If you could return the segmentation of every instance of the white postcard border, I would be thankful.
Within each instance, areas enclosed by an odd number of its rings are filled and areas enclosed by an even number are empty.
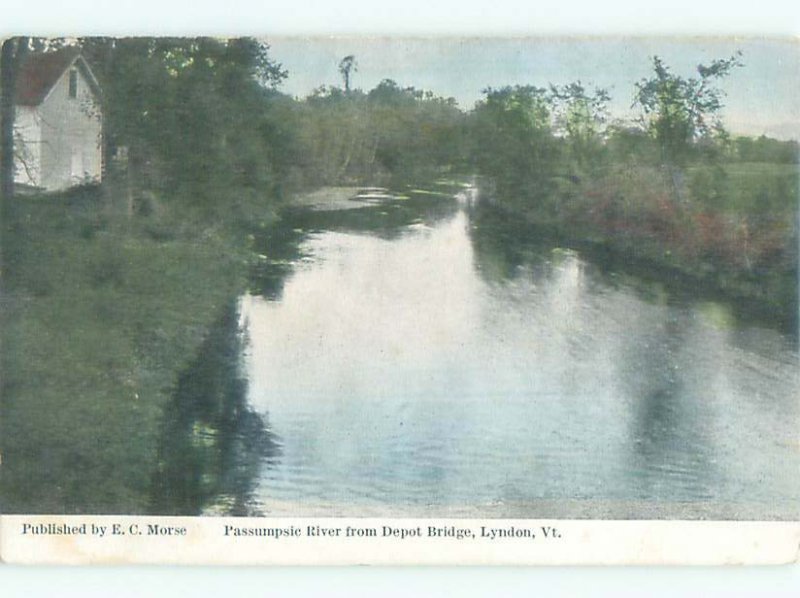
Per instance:
[[[501,519],[276,518],[84,516],[47,516],[7,515],[2,517],[0,553],[4,562],[21,564],[116,565],[126,564],[205,565],[685,565],[773,565],[797,562],[800,545],[800,522],[649,521]]]

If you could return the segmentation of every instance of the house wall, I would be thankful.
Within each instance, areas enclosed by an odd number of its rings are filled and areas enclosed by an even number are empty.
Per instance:
[[[37,107],[17,106],[15,114],[14,132],[15,138],[15,183],[24,185],[41,186],[41,121]]]
[[[69,97],[69,68],[53,87],[39,108],[41,119],[41,185],[48,190],[60,190],[80,183],[100,180],[102,171],[102,149],[100,108],[83,73],[78,68],[77,93],[75,98]]]

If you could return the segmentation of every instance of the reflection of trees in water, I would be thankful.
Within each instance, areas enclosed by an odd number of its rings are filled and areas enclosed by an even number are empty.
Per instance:
[[[473,247],[477,272],[488,283],[500,283],[515,277],[520,266],[530,261],[530,254],[524,250],[531,244],[530,231],[518,223],[503,217],[495,209],[478,206],[470,211],[470,237]]]
[[[512,219],[492,206],[479,205],[469,209],[470,223],[470,238],[474,251],[476,270],[484,281],[490,284],[501,283],[516,279],[523,273],[535,281],[550,279],[555,275],[559,277],[576,275],[582,279],[582,275],[573,269],[578,263],[583,269],[583,260],[578,258],[577,253],[561,248],[556,239],[535,229],[521,219]]]
[[[253,251],[258,257],[251,268],[249,274],[249,289],[251,293],[262,296],[273,301],[280,300],[286,280],[293,271],[293,263],[301,257],[299,246],[306,237],[307,233],[303,230],[296,227],[290,219],[285,218],[264,230],[257,230],[252,233],[253,243]]]
[[[620,358],[620,379],[632,411],[630,420],[631,468],[637,487],[632,489],[641,498],[657,499],[662,494],[677,497],[687,493],[694,497],[710,494],[703,490],[712,486],[717,473],[711,457],[713,450],[708,434],[709,427],[709,410],[697,402],[702,399],[692,387],[692,365],[684,355],[690,331],[696,324],[687,310],[672,306],[661,311],[664,320],[658,321],[645,317],[630,319]]]
[[[584,262],[572,252],[552,249],[558,245],[553,237],[537,236],[534,229],[522,222],[516,222],[491,208],[479,207],[471,212],[470,238],[473,245],[476,267],[482,278],[489,284],[503,284],[523,276],[529,277],[537,285],[540,296],[537,309],[547,312],[548,329],[562,331],[568,345],[564,359],[587,359],[585,343],[592,347],[605,341],[620,349],[613,362],[611,377],[618,381],[619,397],[628,410],[628,437],[622,441],[629,447],[629,475],[620,478],[630,480],[631,487],[608,489],[643,498],[657,498],[659,494],[677,496],[685,493],[695,496],[707,494],[722,474],[713,463],[713,439],[709,437],[713,408],[703,404],[701,372],[707,364],[697,364],[692,334],[698,325],[685,298],[672,296],[664,284],[611,274],[616,264],[600,255],[589,254],[589,276],[583,270]],[[581,325],[580,306],[569,305],[585,301],[576,285],[598,286],[600,292],[593,295],[597,311],[586,312],[602,318],[605,323],[585,330]],[[550,353],[559,354],[557,345],[552,345]],[[587,335],[613,335],[606,339]]]
[[[253,515],[252,492],[264,462],[277,457],[278,446],[261,415],[249,408],[247,401],[247,381],[242,377],[240,365],[242,342],[238,326],[236,305],[232,303],[227,307],[203,344],[195,361],[180,377],[174,398],[166,413],[166,424],[160,449],[159,468],[153,479],[152,512],[165,515],[196,515],[213,505],[229,515]]]
[[[271,301],[279,301],[282,296],[285,283],[287,279],[293,270],[292,266],[288,263],[267,259],[260,263],[255,264],[251,269],[249,280],[250,292],[263,297]]]
[[[253,251],[259,256],[250,270],[249,279],[250,292],[273,301],[280,301],[285,283],[293,272],[295,262],[303,257],[301,245],[312,231],[368,232],[382,239],[396,239],[408,233],[408,226],[417,223],[431,225],[454,212],[457,205],[452,197],[411,196],[408,200],[388,201],[377,205],[354,209],[325,211],[304,209],[286,209],[280,222],[262,231],[254,231]]]
[[[667,300],[690,306],[700,300],[724,304],[738,325],[755,324],[776,330],[797,344],[800,333],[798,325],[797,293],[785,313],[762,299],[740,295],[735,286],[726,289],[717,287],[725,280],[714,274],[700,275],[681,271],[665,263],[638,256],[633,252],[616,249],[612,246],[581,238],[566,231],[559,233],[549,226],[538,226],[492,205],[479,204],[469,210],[471,225],[471,236],[475,250],[477,268],[486,282],[495,282],[516,276],[515,269],[524,262],[528,265],[536,263],[536,254],[543,255],[556,246],[573,248],[579,251],[581,259],[592,267],[592,278],[605,286],[635,293],[637,297],[649,303],[663,304]]]

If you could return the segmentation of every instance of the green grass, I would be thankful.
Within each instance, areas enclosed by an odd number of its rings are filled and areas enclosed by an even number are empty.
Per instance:
[[[793,211],[797,210],[798,194],[798,166],[789,164],[749,163],[729,164],[726,169],[730,180],[731,202],[736,209],[751,212],[762,210]]]
[[[4,512],[59,512],[136,513],[146,512],[165,408],[172,396],[179,372],[188,365],[220,311],[243,285],[243,254],[233,250],[225,234],[213,229],[179,227],[180,220],[161,215],[158,220],[106,218],[97,198],[18,198],[5,206],[2,242],[2,403],[0,407],[0,447],[2,451],[1,505]],[[155,225],[171,234],[152,234]]]
[[[721,175],[714,181],[714,167],[706,166],[697,166],[687,169],[687,178],[696,185],[695,190],[702,196],[713,195],[712,189],[715,185],[719,187],[717,191],[718,199],[712,202],[712,207],[729,213],[748,214],[759,216],[780,215],[796,211],[798,203],[798,182],[800,171],[798,165],[757,162],[731,162],[720,165]]]

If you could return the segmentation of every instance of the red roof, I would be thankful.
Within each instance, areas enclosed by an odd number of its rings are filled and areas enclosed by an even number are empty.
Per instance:
[[[80,52],[78,48],[68,47],[53,52],[39,53],[31,53],[27,55],[18,73],[16,81],[15,98],[15,104],[33,106],[41,103],[66,69],[73,63]]]

